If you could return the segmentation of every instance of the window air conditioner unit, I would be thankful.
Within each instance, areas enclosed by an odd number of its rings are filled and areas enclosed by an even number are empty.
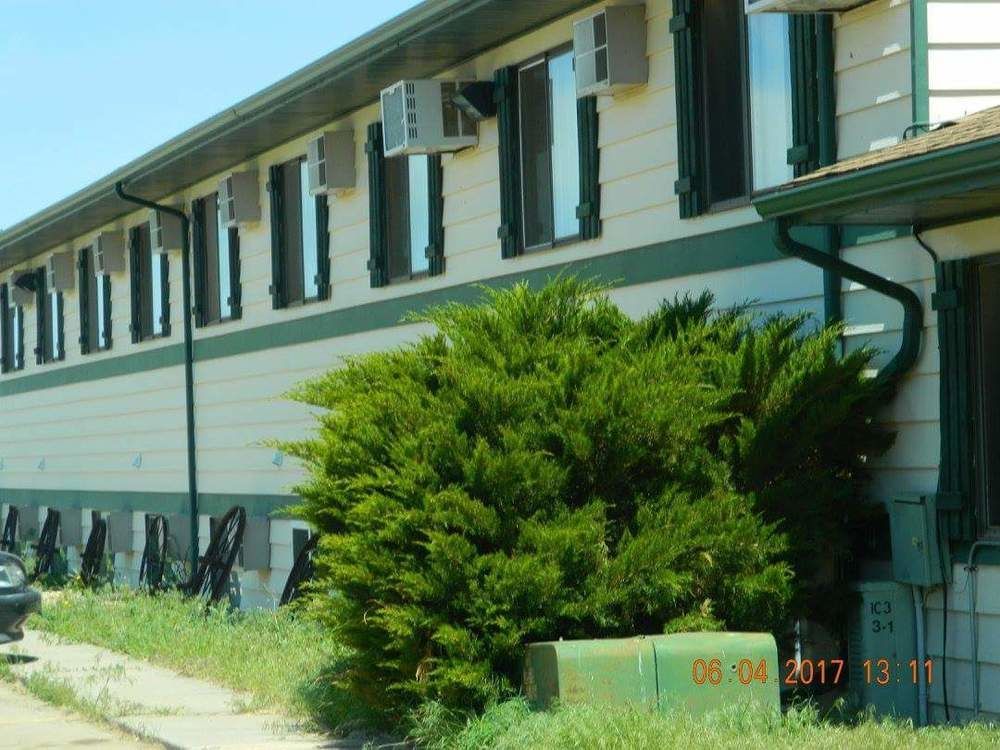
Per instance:
[[[72,289],[74,285],[74,258],[72,252],[59,252],[50,256],[46,263],[47,283],[48,288],[62,291]]]
[[[767,12],[780,13],[837,13],[849,10],[865,4],[871,0],[744,0],[746,14]]]
[[[321,194],[330,190],[352,188],[356,185],[355,167],[355,145],[352,130],[326,132],[309,142],[307,149],[309,192],[313,195]]]
[[[149,215],[151,245],[154,252],[163,253],[181,250],[183,238],[182,223],[179,217],[169,213],[151,209]]]
[[[574,51],[577,94],[580,98],[593,95],[607,96],[648,83],[648,61],[646,55],[646,39],[645,4],[606,7],[598,13],[574,24]]]
[[[96,237],[93,244],[95,271],[105,275],[115,273],[121,273],[125,271],[125,262],[124,241],[122,233],[118,231],[100,232]]]
[[[33,304],[35,300],[35,294],[37,283],[37,277],[33,271],[17,272],[12,274],[10,279],[11,301],[18,306],[24,306]]]
[[[472,81],[408,80],[396,83],[381,92],[384,151],[386,157],[416,154],[429,154],[455,151],[478,144],[477,124],[464,113],[454,101],[455,95]]]
[[[256,169],[240,172],[234,172],[221,181],[218,188],[220,212],[223,222],[226,226],[259,221],[261,214],[260,208],[258,178]]]

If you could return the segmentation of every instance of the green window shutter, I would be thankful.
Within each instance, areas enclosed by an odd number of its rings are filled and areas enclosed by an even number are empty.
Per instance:
[[[240,240],[238,227],[230,227],[228,231],[230,283],[230,296],[228,301],[230,310],[230,317],[235,320],[242,317],[242,295],[240,253]]]
[[[793,144],[788,151],[788,164],[793,166],[796,178],[819,168],[819,138],[820,120],[818,72],[819,68],[818,45],[819,22],[816,15],[802,14],[789,15],[789,40],[792,87],[791,92]]]
[[[444,273],[445,266],[443,213],[444,200],[443,195],[443,169],[440,155],[428,156],[429,240],[429,244],[425,251],[428,262],[428,273],[432,276]]]
[[[37,364],[42,364],[46,361],[47,337],[46,316],[47,302],[45,268],[40,268],[35,271],[36,282],[35,293],[36,321],[36,345],[35,352]]]
[[[162,312],[160,320],[162,336],[167,337],[171,334],[169,283],[169,259],[168,254],[164,253],[159,255],[161,267],[161,273],[160,277],[161,285],[160,291],[162,303]]]
[[[192,255],[193,283],[194,301],[191,313],[194,317],[196,327],[204,327],[204,312],[206,293],[205,283],[206,243],[205,229],[206,225],[205,204],[205,199],[196,199],[192,202],[191,213]]]
[[[130,330],[132,343],[139,343],[142,338],[142,325],[141,321],[142,307],[142,282],[140,252],[140,227],[133,227],[129,233],[129,249],[130,297],[131,315]]]
[[[111,277],[105,274],[101,276],[101,288],[100,292],[103,296],[104,302],[104,332],[102,345],[104,349],[110,350],[112,345],[112,318]]]
[[[497,233],[501,243],[501,258],[513,258],[521,253],[520,154],[518,105],[518,71],[516,65],[496,70],[494,84],[494,94],[497,105],[497,122],[499,142],[499,166],[501,223]]]
[[[702,131],[701,122],[699,59],[696,4],[699,0],[673,0],[673,13],[668,26],[673,38],[675,69],[675,84],[678,155],[678,177],[674,187],[679,203],[680,218],[693,218],[703,212],[702,200],[703,164],[700,139]]]
[[[600,208],[599,142],[599,117],[597,109],[597,98],[592,96],[578,99],[577,105],[578,111],[580,186],[580,204],[577,208],[577,216],[580,222],[580,237],[586,240],[599,238],[601,231]]]
[[[938,502],[941,528],[951,541],[973,541],[976,537],[977,527],[973,495],[973,417],[971,391],[972,369],[970,340],[969,302],[972,288],[972,266],[968,259],[939,262],[936,266],[936,292],[933,296],[933,306],[938,315],[938,341],[940,356],[940,409],[941,453],[938,487]]]
[[[93,271],[90,266],[91,249],[88,247],[78,250],[78,287],[80,332],[79,339],[81,355],[89,354],[91,350],[90,333],[90,291],[89,280]]]
[[[9,305],[9,296],[7,284],[0,284],[0,373],[8,373],[12,367],[11,357],[13,352],[12,339],[12,318]]]
[[[387,210],[385,190],[385,163],[382,126],[381,121],[368,125],[367,138],[365,149],[368,161],[369,185],[370,258],[367,265],[370,275],[370,287],[375,288],[382,287],[388,284],[388,265]]]
[[[56,336],[55,359],[61,361],[65,359],[65,329],[64,298],[62,291],[56,293],[56,319],[53,324],[56,330]]]
[[[329,221],[329,203],[326,193],[315,196],[316,207],[317,269],[315,281],[317,288],[317,299],[322,301],[330,298],[330,244]]]
[[[283,172],[282,165],[272,165],[269,170],[268,189],[270,196],[271,252],[272,268],[272,282],[269,289],[272,299],[272,306],[274,310],[286,307],[285,293],[284,268],[285,243],[284,230],[284,201]]]

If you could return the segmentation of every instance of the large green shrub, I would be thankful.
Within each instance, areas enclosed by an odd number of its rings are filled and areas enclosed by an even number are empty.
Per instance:
[[[397,350],[363,356],[296,390],[295,399],[322,409],[314,437],[285,448],[305,461],[310,473],[298,512],[323,532],[314,609],[356,653],[341,681],[389,718],[427,699],[473,710],[516,690],[523,643],[543,639],[613,636],[694,629],[779,629],[795,610],[838,599],[819,566],[845,549],[844,520],[856,504],[865,458],[885,450],[891,439],[870,420],[882,389],[864,376],[871,352],[837,357],[837,329],[805,330],[803,317],[755,318],[742,310],[710,315],[711,297],[677,299],[635,323],[592,284],[562,277],[536,292],[523,285],[488,293],[480,306],[446,305],[423,316],[438,332]]]

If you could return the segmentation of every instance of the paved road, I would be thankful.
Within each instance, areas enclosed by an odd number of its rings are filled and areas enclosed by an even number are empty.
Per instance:
[[[9,684],[0,682],[0,750],[34,750],[44,748],[149,748],[153,746],[139,743],[123,735],[106,728],[94,725],[73,715],[47,705]]]

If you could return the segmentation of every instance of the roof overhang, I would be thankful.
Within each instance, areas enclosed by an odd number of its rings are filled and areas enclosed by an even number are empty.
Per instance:
[[[114,183],[125,180],[131,192],[157,200],[235,166],[263,152],[377,101],[380,89],[400,79],[433,76],[521,34],[597,1],[593,0],[428,0],[280,81],[203,122],[76,193],[0,233],[0,271],[17,264],[34,255],[78,238],[134,210],[114,195]]]
[[[794,182],[770,192],[755,196],[753,204],[764,219],[784,218],[795,224],[845,224],[912,225],[926,228],[959,223],[1000,214],[1000,137],[992,137],[835,175]]]

